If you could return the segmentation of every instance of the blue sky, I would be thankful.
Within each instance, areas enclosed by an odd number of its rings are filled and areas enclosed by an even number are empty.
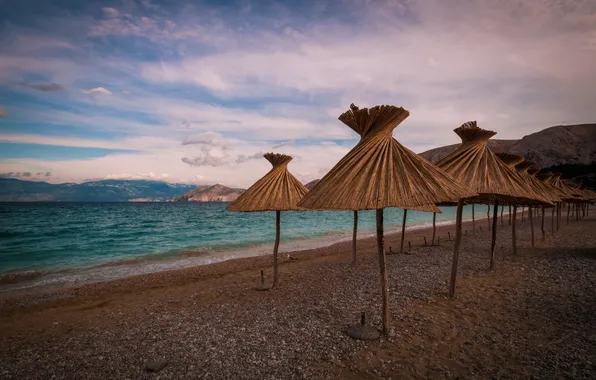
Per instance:
[[[361,0],[297,2],[267,1],[26,1],[0,1],[3,13],[0,32],[0,173],[31,173],[30,179],[64,182],[103,178],[152,178],[174,182],[219,183],[247,187],[268,170],[268,164],[259,154],[271,151],[287,153],[297,157],[289,167],[303,181],[321,177],[356,143],[356,135],[336,119],[353,102],[360,106],[391,104],[407,108],[412,115],[394,130],[394,137],[417,153],[441,145],[459,142],[452,130],[467,120],[478,120],[480,126],[499,132],[496,138],[518,138],[553,125],[596,121],[596,78],[591,67],[596,60],[596,5],[593,1],[551,0],[520,1],[508,0]]]

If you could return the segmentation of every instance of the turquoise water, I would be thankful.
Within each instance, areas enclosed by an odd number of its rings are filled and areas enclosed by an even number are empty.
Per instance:
[[[275,212],[243,213],[225,211],[226,203],[2,203],[0,207],[0,288],[49,284],[97,281],[188,266],[206,264],[233,258],[270,254],[275,234]],[[350,239],[353,222],[352,212],[281,212],[281,238],[280,253],[323,246]],[[385,233],[398,232],[403,216],[402,209],[385,209]],[[375,211],[364,211],[359,213],[359,236],[372,235],[375,225]],[[432,224],[432,213],[408,211],[408,228],[418,228]],[[455,211],[454,207],[443,207],[443,214],[437,214],[437,222],[441,224],[453,221]],[[486,217],[486,206],[476,206],[477,218]],[[471,218],[471,208],[464,209],[465,218]]]

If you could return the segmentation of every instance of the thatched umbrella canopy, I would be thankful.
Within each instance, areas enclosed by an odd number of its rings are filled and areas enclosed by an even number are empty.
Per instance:
[[[462,144],[453,152],[438,162],[437,166],[444,170],[460,183],[465,184],[478,193],[479,196],[464,200],[468,203],[495,203],[494,213],[496,218],[499,201],[514,202],[519,198],[533,199],[537,197],[518,175],[492,152],[488,146],[489,139],[494,136],[496,132],[479,128],[475,120],[463,124],[453,131],[462,139]],[[456,228],[456,241],[454,252],[452,274],[450,284],[450,296],[453,297],[455,293],[455,284],[459,251],[459,242],[461,238],[461,228]],[[493,237],[491,245],[490,267],[494,267],[494,248],[496,236],[496,223],[493,222]],[[462,201],[458,206],[458,215],[463,207]]]
[[[534,234],[533,211],[533,206],[541,206],[543,210],[542,230],[544,235],[543,223],[544,225],[544,205],[554,206],[554,203],[561,200],[557,197],[553,197],[551,192],[545,190],[541,183],[528,173],[533,163],[524,160],[516,165],[515,168],[522,177],[527,180],[528,185],[532,188],[533,191],[542,196],[542,198],[549,201],[549,203],[537,200],[531,201],[527,201],[521,204],[527,204],[528,208],[531,231],[531,244],[534,248]]]
[[[280,211],[300,210],[297,204],[308,191],[304,185],[290,173],[287,167],[293,157],[283,154],[268,153],[263,156],[274,166],[268,173],[249,188],[232,203],[227,208],[227,210],[245,212],[272,211],[276,211],[276,236],[273,254],[274,258],[274,274],[273,287],[277,286],[278,282],[278,252],[280,236]]]
[[[414,208],[427,208],[431,211],[441,212],[435,204],[445,202],[452,202],[463,197],[471,197],[477,194],[455,181],[447,174],[405,147],[392,137],[393,129],[409,116],[409,112],[403,108],[387,105],[361,109],[352,104],[349,110],[339,116],[339,120],[362,136],[360,142],[342,158],[311,190],[299,203],[300,207],[319,210],[376,210],[377,228],[377,244],[379,259],[383,304],[383,332],[388,334],[389,322],[387,276],[385,265],[385,254],[383,244],[383,210],[387,207]]]

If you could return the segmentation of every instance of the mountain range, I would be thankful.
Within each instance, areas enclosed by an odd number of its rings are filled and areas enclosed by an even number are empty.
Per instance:
[[[234,188],[230,188],[220,184],[214,185],[200,185],[186,193],[175,197],[171,200],[174,202],[234,202],[246,189]]]
[[[589,165],[596,162],[596,124],[581,124],[583,125],[555,126],[526,136],[518,140],[505,140],[493,139],[489,140],[489,146],[495,152],[503,152],[521,155],[527,160],[533,162],[538,168],[547,168],[564,164]],[[429,150],[420,154],[423,157],[431,162],[435,163],[455,150],[460,144],[453,144]]]
[[[140,201],[166,201],[194,189],[196,185],[182,184],[172,184],[160,181],[138,180],[103,180],[80,183],[74,183],[52,184],[44,182],[26,181],[9,178],[0,178],[0,201],[9,202],[49,201],[56,202],[117,202]]]

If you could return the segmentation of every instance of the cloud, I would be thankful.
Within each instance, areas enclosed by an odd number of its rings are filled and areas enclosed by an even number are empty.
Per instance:
[[[242,164],[252,160],[259,159],[263,158],[263,152],[258,152],[248,156],[242,155],[238,155],[235,161],[237,165],[238,164]]]
[[[67,99],[44,99],[43,104],[17,98],[8,111],[16,123],[5,131],[12,141],[139,149],[140,153],[67,163],[26,160],[0,162],[1,172],[52,171],[55,179],[113,175],[115,166],[124,173],[170,173],[168,181],[193,179],[199,165],[202,179],[248,186],[269,166],[264,159],[245,160],[273,147],[303,159],[292,161],[292,171],[317,178],[319,167],[332,167],[357,140],[356,134],[336,119],[353,102],[363,107],[379,104],[403,105],[412,115],[393,132],[395,137],[414,152],[459,141],[452,130],[466,120],[477,119],[481,126],[499,131],[497,138],[517,138],[555,124],[591,122],[595,119],[596,82],[590,62],[596,62],[595,3],[590,1],[546,0],[523,2],[508,0],[465,1],[457,0],[408,0],[404,1],[350,0],[325,3],[325,8],[297,10],[278,2],[264,13],[257,1],[248,8],[202,5],[178,6],[127,1],[103,10],[102,16],[82,10],[79,18],[44,14],[45,21],[20,26],[19,20],[11,20],[0,55],[0,80],[8,83],[16,78],[32,78],[87,90],[99,83],[116,96],[75,96]],[[48,127],[44,135],[36,129],[41,122]],[[134,96],[117,96],[129,90]],[[60,14],[73,14],[67,9],[60,9]]]
[[[6,114],[3,108],[0,108],[0,117],[4,117]]]
[[[132,93],[128,90],[122,90],[122,94],[126,95],[130,95]]]
[[[97,87],[83,92],[87,93],[85,94],[94,95],[112,95],[112,92],[103,87]]]
[[[50,177],[52,173],[48,172],[42,172],[34,173],[26,171],[24,172],[10,172],[0,173],[0,178],[14,178],[37,179],[41,177]]]
[[[119,13],[116,9],[108,7],[107,7],[102,8],[102,9],[105,15],[110,18],[114,18],[118,16],[119,14]]]
[[[223,166],[227,164],[227,162],[224,158],[220,157],[213,156],[208,153],[203,154],[192,158],[188,157],[181,157],[181,161],[191,166],[199,167],[202,166],[213,166],[211,167]]]
[[[61,91],[65,89],[62,85],[56,83],[40,84],[32,84],[25,82],[21,82],[21,86],[29,88],[40,91],[47,92]]]
[[[284,146],[294,146],[295,144],[295,140],[290,140],[279,143],[271,148],[276,149],[277,149]]]

